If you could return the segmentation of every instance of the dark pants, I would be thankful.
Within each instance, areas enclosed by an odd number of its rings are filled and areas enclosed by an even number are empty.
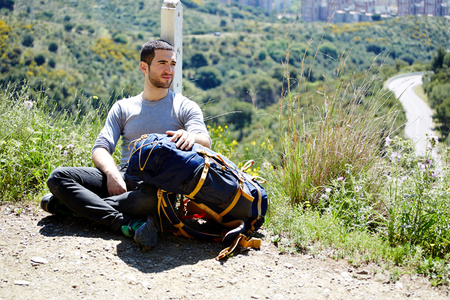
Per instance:
[[[67,206],[72,211],[76,214],[103,225],[115,232],[119,232],[122,225],[127,225],[132,218],[144,217],[148,215],[157,213],[157,188],[152,185],[126,180],[128,192],[115,196],[108,196],[106,175],[96,168],[88,167],[59,167],[52,172],[47,182],[50,192]]]

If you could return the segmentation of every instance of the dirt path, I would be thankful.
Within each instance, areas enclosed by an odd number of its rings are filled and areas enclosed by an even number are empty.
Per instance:
[[[164,235],[156,248],[148,252],[141,252],[134,242],[127,238],[115,235],[74,218],[64,218],[49,215],[33,205],[21,209],[4,204],[0,209],[1,216],[0,225],[0,299],[235,299],[437,299],[448,299],[447,288],[433,289],[427,281],[420,277],[405,275],[396,283],[389,283],[389,276],[374,267],[366,266],[356,269],[344,262],[307,255],[296,255],[280,254],[277,248],[265,236],[261,251],[250,250],[236,255],[223,262],[214,261],[214,257],[221,249],[220,245]]]

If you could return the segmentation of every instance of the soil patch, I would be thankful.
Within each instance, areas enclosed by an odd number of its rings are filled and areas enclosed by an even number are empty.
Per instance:
[[[260,250],[244,251],[218,263],[214,258],[221,250],[221,245],[164,234],[155,249],[143,253],[133,240],[96,227],[88,222],[75,218],[49,215],[34,204],[23,207],[8,204],[0,206],[1,219],[0,224],[0,299],[214,299],[407,299],[448,299],[447,287],[433,288],[427,280],[419,276],[403,275],[396,283],[391,283],[388,276],[375,267],[365,266],[357,269],[352,267],[346,262],[300,254],[280,254],[266,233]]]

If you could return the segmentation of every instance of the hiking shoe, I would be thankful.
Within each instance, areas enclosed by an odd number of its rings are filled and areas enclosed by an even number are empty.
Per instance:
[[[65,206],[60,200],[56,198],[53,194],[49,193],[50,194],[47,194],[41,199],[40,206],[43,210],[49,213],[54,214],[61,214],[70,215],[74,214],[70,211],[70,209]]]
[[[159,228],[155,218],[150,216],[146,219],[131,220],[128,225],[124,225],[121,229],[124,234],[129,237],[133,237],[140,247],[144,251],[154,247],[158,241]]]

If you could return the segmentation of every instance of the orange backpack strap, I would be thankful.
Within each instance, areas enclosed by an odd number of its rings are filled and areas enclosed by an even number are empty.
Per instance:
[[[261,239],[257,238],[249,238],[242,234],[239,234],[239,235],[233,242],[230,246],[222,250],[219,254],[215,259],[216,260],[220,260],[226,257],[232,253],[233,253],[238,244],[245,248],[253,248],[260,249],[261,245]]]

